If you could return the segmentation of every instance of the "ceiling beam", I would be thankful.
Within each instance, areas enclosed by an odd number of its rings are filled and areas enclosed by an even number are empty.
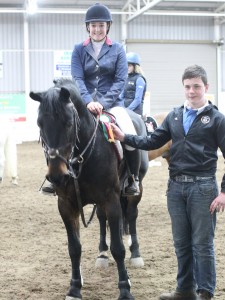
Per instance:
[[[215,10],[216,14],[218,12],[222,12],[220,11],[225,10],[225,4],[224,4],[220,6]]]
[[[127,23],[128,22],[132,20],[142,14],[156,5],[161,2],[163,1],[161,0],[152,0],[152,1],[147,3],[145,6],[140,9],[136,9],[138,10],[131,16],[127,19]]]

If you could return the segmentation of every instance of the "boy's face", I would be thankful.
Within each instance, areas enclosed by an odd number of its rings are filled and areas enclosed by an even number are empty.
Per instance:
[[[205,85],[200,77],[196,78],[188,79],[185,79],[183,82],[185,94],[185,96],[191,106],[198,108],[204,105],[206,101],[205,98],[205,94],[208,90],[208,85],[209,84]]]

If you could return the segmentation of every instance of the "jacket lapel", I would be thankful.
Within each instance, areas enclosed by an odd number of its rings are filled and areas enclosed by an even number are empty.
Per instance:
[[[102,56],[106,55],[104,54],[106,53],[110,50],[110,46],[109,46],[105,43],[104,43],[98,56],[98,61]]]

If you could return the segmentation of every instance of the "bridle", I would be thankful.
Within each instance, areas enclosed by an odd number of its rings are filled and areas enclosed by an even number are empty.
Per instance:
[[[85,147],[81,153],[74,157],[74,149],[77,148],[76,141],[79,140],[78,134],[79,126],[78,122],[79,118],[77,111],[72,101],[70,102],[73,106],[73,116],[74,122],[76,129],[75,135],[76,137],[73,143],[70,155],[69,154],[69,159],[64,158],[60,153],[60,149],[66,146],[56,148],[58,149],[49,147],[49,146],[43,137],[42,132],[40,132],[40,138],[44,151],[47,161],[52,160],[58,158],[66,164],[68,171],[69,176],[73,178],[78,205],[79,211],[80,212],[83,224],[86,228],[90,224],[94,216],[96,209],[96,205],[95,203],[88,222],[85,221],[84,213],[80,194],[80,190],[78,180],[80,176],[82,169],[83,165],[87,162],[90,157],[95,145],[97,128],[98,128],[100,118],[99,114],[96,118],[91,114],[95,123],[95,127],[90,139]],[[89,152],[84,160],[84,156],[89,149]],[[76,169],[75,166],[79,166]]]

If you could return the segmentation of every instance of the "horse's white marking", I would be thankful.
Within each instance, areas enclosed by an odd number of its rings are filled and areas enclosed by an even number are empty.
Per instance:
[[[76,298],[78,297],[75,298],[70,296],[66,296],[65,300],[81,300],[81,298]]]
[[[140,257],[136,258],[131,258],[130,261],[130,265],[134,267],[143,267],[144,266],[144,262],[142,258],[143,257]]]
[[[127,242],[129,247],[132,245],[131,235],[129,235],[128,238]]]
[[[108,257],[108,255],[107,251],[103,251],[99,253],[98,257],[103,256],[104,256]]]
[[[109,262],[109,260],[108,255],[106,251],[104,251],[100,253],[96,260],[95,267],[100,269],[107,268],[108,268]],[[101,256],[105,256],[105,258],[103,257],[99,257]]]
[[[129,278],[128,281],[128,282],[131,288],[131,282]]]
[[[81,286],[83,286],[83,282],[84,283],[82,275],[81,276]],[[81,265],[80,267],[80,275],[81,273]]]

